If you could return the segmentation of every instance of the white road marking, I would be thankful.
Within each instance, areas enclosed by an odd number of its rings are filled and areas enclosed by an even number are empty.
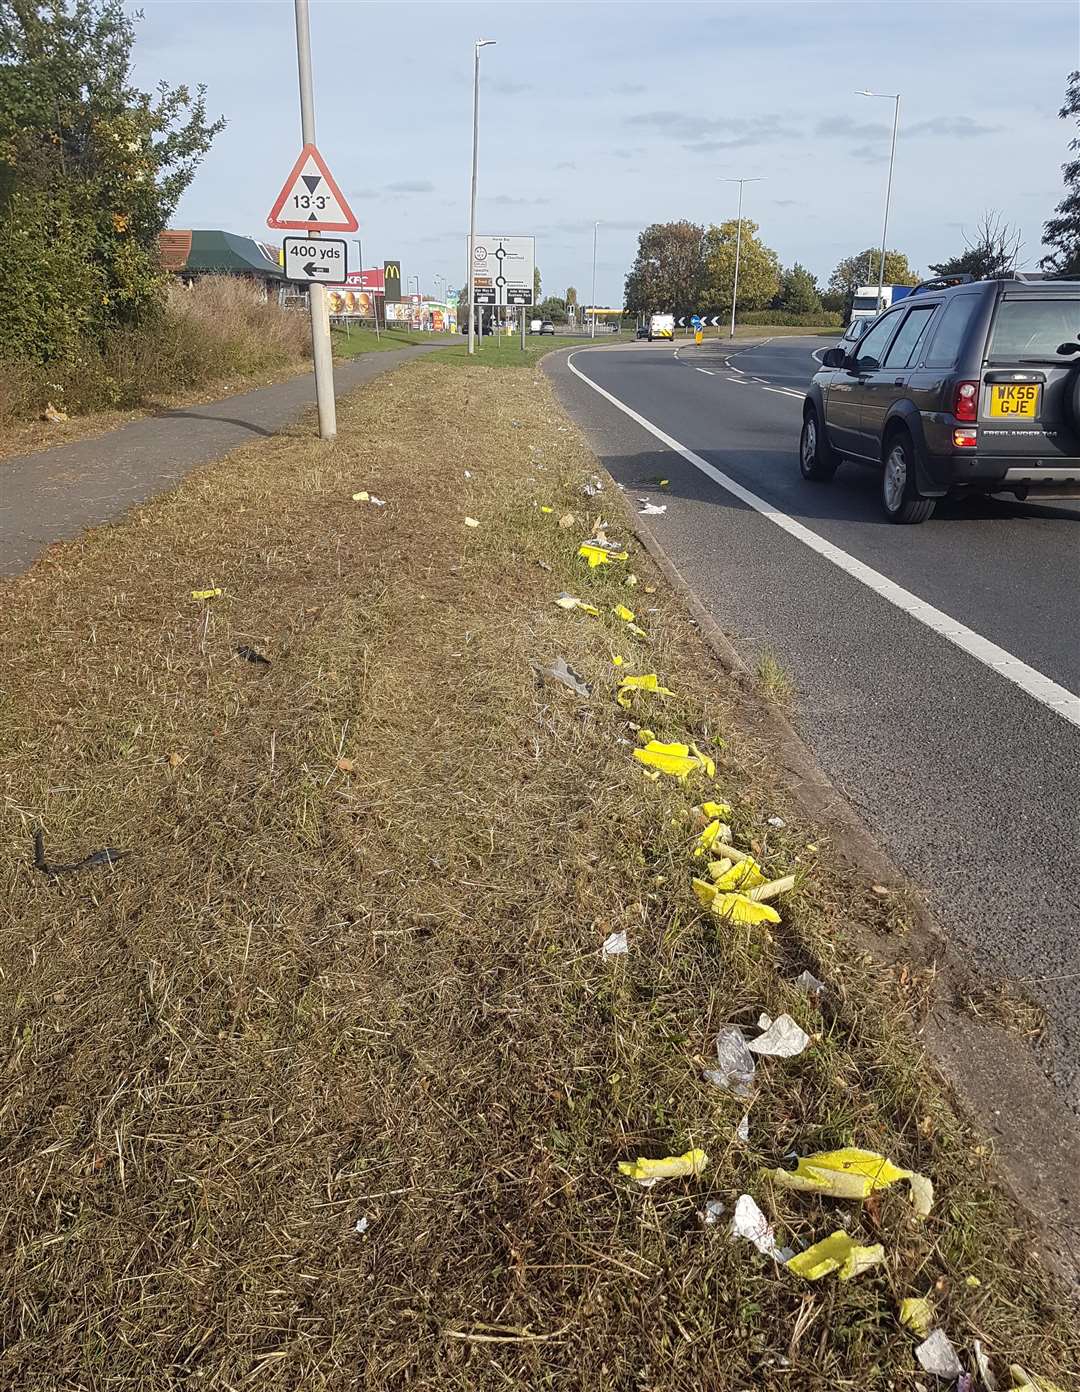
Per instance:
[[[715,375],[712,371],[698,367],[694,369],[706,375]]]
[[[1080,728],[1080,697],[965,625],[930,604],[786,514],[727,475],[648,420],[584,374],[573,364],[574,352],[566,360],[571,371],[606,400],[728,492],[906,614],[921,623],[1073,725]]]
[[[769,386],[765,386],[761,389],[777,394],[780,394],[802,400],[803,394],[786,388],[778,388]]]

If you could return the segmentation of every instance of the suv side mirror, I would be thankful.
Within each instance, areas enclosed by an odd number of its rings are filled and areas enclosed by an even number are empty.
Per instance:
[[[821,360],[824,367],[831,368],[840,368],[844,366],[848,355],[843,348],[837,347],[826,349],[822,356]]]

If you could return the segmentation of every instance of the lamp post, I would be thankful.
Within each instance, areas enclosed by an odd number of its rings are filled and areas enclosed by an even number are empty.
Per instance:
[[[592,267],[591,308],[591,320],[592,318],[590,337],[595,339],[596,317],[596,276],[597,242],[598,228],[600,223],[598,219],[594,224]]]
[[[477,182],[479,69],[480,48],[492,45],[497,41],[479,38],[474,44],[474,84],[472,156],[471,177],[468,285],[468,354],[475,353],[475,341],[474,266]]]
[[[879,97],[894,101],[894,117],[892,129],[890,157],[884,213],[878,284],[877,310],[880,314],[882,308],[888,225],[891,197],[899,116],[900,94],[888,94],[876,93],[866,88],[855,94],[868,97]]]
[[[741,251],[741,227],[742,217],[743,187],[746,182],[756,182],[763,181],[764,176],[749,178],[724,178],[723,182],[736,182],[739,186],[738,215],[736,253],[733,282],[731,319],[730,328],[730,338],[734,340],[735,334],[737,291]]]

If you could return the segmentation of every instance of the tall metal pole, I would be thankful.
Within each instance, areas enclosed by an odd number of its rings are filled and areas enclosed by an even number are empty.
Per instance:
[[[890,206],[900,102],[900,94],[895,94],[894,119],[892,130],[890,158],[885,205],[878,285],[877,310],[880,314],[882,308],[888,222]]]
[[[596,319],[596,272],[597,250],[597,237],[599,221],[594,221],[594,228],[592,270],[592,279],[591,296],[592,318],[590,337],[595,339]]]
[[[479,58],[480,48],[496,43],[495,41],[481,39],[474,42],[474,81],[473,128],[470,205],[470,225],[468,251],[469,258],[468,277],[468,352],[471,356],[475,351],[475,286],[474,273],[476,218],[478,142]]]
[[[734,340],[736,321],[736,308],[741,248],[741,232],[743,189],[744,180],[739,180],[739,191],[736,253],[733,282],[732,303],[730,327],[730,338]]]
[[[320,437],[324,439],[336,438],[336,407],[328,310],[324,285],[315,282],[309,285],[309,300],[315,382],[318,408]],[[306,145],[315,143],[315,130],[308,0],[294,0],[302,133],[302,142]]]

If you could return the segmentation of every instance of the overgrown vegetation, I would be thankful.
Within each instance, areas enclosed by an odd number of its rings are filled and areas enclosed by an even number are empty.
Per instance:
[[[0,1011],[5,1022],[0,1382],[6,1387],[334,1389],[587,1389],[894,1389],[914,1387],[913,1339],[897,1322],[897,1300],[932,1290],[940,1321],[965,1351],[980,1337],[1000,1376],[1009,1357],[1060,1379],[1080,1348],[1009,1207],[996,1196],[986,1146],[957,1120],[915,1040],[902,978],[876,970],[850,932],[883,924],[887,909],[795,815],[770,772],[774,754],[646,557],[588,572],[575,550],[592,526],[581,484],[597,467],[535,374],[451,369],[424,359],[342,403],[335,447],[284,435],[239,452],[117,525],[56,549],[5,591],[0,640],[0,757],[4,772]],[[691,892],[694,802],[711,795],[732,801],[734,834],[768,869],[798,875],[772,935],[709,920]],[[760,1173],[786,1157],[855,1141],[932,1176],[938,1201],[924,1224],[893,1191],[861,1206],[771,1189]],[[850,1282],[805,1283],[724,1232],[736,1194],[754,1192],[785,1240],[800,1246],[840,1226],[886,1247],[886,1264]],[[760,1010],[792,1012],[814,1039],[800,1058],[762,1062],[745,1143],[735,1133],[745,1105],[701,1080],[720,1023],[755,1021]],[[718,759],[716,782],[650,784],[629,753],[646,719],[660,737],[689,736]],[[617,1161],[695,1146],[711,1155],[704,1176],[644,1192],[617,1175]],[[32,869],[31,835],[40,823],[56,861],[108,844],[133,851],[117,868],[50,880]],[[622,711],[612,698],[618,671],[658,671],[677,694]],[[594,686],[588,702],[532,673],[561,654]],[[820,1008],[790,983],[807,966],[829,984]],[[629,954],[604,960],[599,947],[612,931],[627,930]],[[594,602],[599,618],[555,606],[562,589]],[[610,608],[630,604],[650,636],[637,640]],[[622,537],[626,522],[611,484],[602,509]],[[726,1208],[717,1227],[700,1220],[708,1198]],[[367,489],[387,506],[350,501]]]
[[[72,366],[95,353],[123,357],[131,345],[110,343],[113,337],[160,321],[164,284],[156,241],[223,122],[207,120],[203,90],[159,84],[155,95],[138,90],[130,80],[134,24],[120,0],[0,0],[0,360]]]
[[[86,341],[75,358],[43,365],[24,360],[0,362],[0,423],[9,424],[37,417],[48,402],[69,414],[150,406],[201,388],[286,367],[311,355],[308,316],[283,310],[274,302],[267,302],[258,288],[242,280],[223,276],[203,278],[188,288],[174,282],[167,294],[164,312],[149,323],[116,327],[98,343]]]

